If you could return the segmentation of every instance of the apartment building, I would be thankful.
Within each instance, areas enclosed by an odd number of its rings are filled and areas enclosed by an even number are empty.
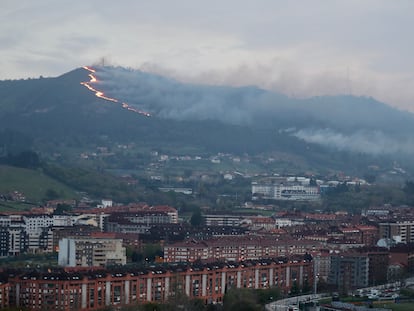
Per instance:
[[[42,234],[45,229],[53,226],[53,216],[49,215],[26,215],[22,217],[25,224],[25,230],[28,236],[28,251],[34,253],[38,252],[41,249],[40,244]]]
[[[263,289],[276,286],[284,293],[288,293],[295,281],[301,287],[304,283],[313,284],[312,262],[300,257],[270,259],[237,263],[226,263],[220,262],[207,264],[189,265],[156,266],[148,268],[136,269],[95,270],[91,269],[59,270],[47,272],[23,272],[19,274],[10,275],[4,288],[13,299],[9,299],[7,307],[28,308],[32,310],[97,310],[110,306],[114,307],[141,304],[149,302],[158,302],[173,301],[174,297],[184,294],[191,298],[201,299],[205,303],[218,303],[222,302],[226,290],[232,287],[241,288]]]
[[[206,226],[217,226],[236,227],[241,225],[241,224],[245,218],[246,217],[242,215],[232,214],[214,213],[216,214],[207,214],[203,215],[204,221]]]
[[[346,253],[348,254],[336,254],[331,256],[331,260],[330,271],[328,278],[328,284],[337,285],[339,290],[346,291],[356,288],[367,287],[369,278],[369,258],[363,254]]]
[[[388,239],[392,239],[399,243],[403,243],[405,244],[414,242],[414,220],[408,220],[404,221],[382,222],[379,225],[379,232],[380,238]]]
[[[64,238],[59,241],[58,265],[66,267],[73,267],[77,266],[86,267],[95,267],[106,266],[112,264],[117,264],[122,265],[126,264],[126,249],[122,245],[122,239],[82,237],[77,237],[73,238]]]
[[[230,236],[218,238],[214,238],[203,240],[189,239],[182,242],[177,242],[164,246],[164,262],[193,262],[199,260],[222,260],[233,261],[254,260],[262,258],[268,258],[282,256],[286,256],[294,254],[302,254],[309,253],[320,246],[319,242],[308,240],[276,240],[271,236]]]

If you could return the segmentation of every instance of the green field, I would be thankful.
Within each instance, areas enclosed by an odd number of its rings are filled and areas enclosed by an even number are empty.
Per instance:
[[[27,202],[35,203],[36,204],[49,199],[54,199],[55,196],[61,199],[77,198],[77,194],[72,189],[61,183],[43,174],[41,170],[33,170],[8,166],[0,165],[0,194],[7,194],[16,191],[18,191],[24,194]],[[30,208],[31,205],[7,201],[0,201],[0,210],[18,208],[20,209],[26,206]]]

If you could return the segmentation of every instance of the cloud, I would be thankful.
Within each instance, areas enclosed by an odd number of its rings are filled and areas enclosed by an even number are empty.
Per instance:
[[[328,94],[348,94],[372,96],[395,106],[413,111],[414,86],[413,75],[414,61],[411,56],[414,52],[414,44],[409,38],[414,25],[414,2],[402,0],[397,3],[385,0],[347,1],[330,1],[316,0],[305,3],[294,1],[263,0],[259,2],[222,1],[196,2],[188,0],[180,0],[166,3],[128,0],[117,2],[106,0],[93,0],[85,2],[62,0],[17,1],[3,0],[0,15],[0,42],[4,43],[0,52],[0,79],[58,75],[84,65],[91,64],[103,56],[110,57],[115,65],[168,72],[170,76],[194,83],[225,84],[237,86],[252,85],[284,93],[290,96],[305,97]],[[57,62],[55,54],[60,56]]]

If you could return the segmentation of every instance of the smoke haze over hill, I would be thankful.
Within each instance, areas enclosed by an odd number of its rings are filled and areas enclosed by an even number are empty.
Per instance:
[[[370,98],[347,96],[316,97],[308,99],[295,99],[254,87],[239,87],[211,86],[182,83],[172,79],[135,70],[116,67],[97,67],[98,86],[108,94],[163,119],[186,120],[214,120],[229,124],[281,130],[302,140],[341,150],[371,154],[392,154],[397,153],[414,154],[414,143],[409,134],[414,130],[414,115],[400,111]],[[296,130],[285,130],[293,127]]]
[[[298,1],[264,0],[259,3],[233,0],[201,2],[188,0],[166,1],[161,5],[157,2],[133,0],[113,1],[108,0],[92,1],[47,0],[31,1],[26,0],[14,1],[3,0],[0,13],[0,45],[0,79],[16,79],[29,77],[54,76],[85,64],[92,64],[103,57],[116,65],[139,68],[190,83],[241,86],[252,85],[297,98],[343,94],[361,96],[371,96],[389,104],[410,111],[414,111],[413,102],[414,94],[413,61],[414,43],[410,40],[414,22],[414,2],[409,0],[391,1],[381,0],[349,1]]]

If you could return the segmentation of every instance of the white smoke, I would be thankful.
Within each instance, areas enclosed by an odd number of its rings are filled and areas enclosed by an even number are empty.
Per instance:
[[[237,88],[233,87],[211,86],[181,83],[175,80],[135,70],[116,67],[99,67],[96,73],[99,82],[98,89],[105,91],[106,95],[126,102],[134,107],[162,118],[180,120],[215,120],[230,124],[279,129],[293,127],[283,132],[309,142],[337,149],[373,155],[392,154],[410,155],[414,154],[414,139],[409,136],[413,129],[414,119],[412,114],[396,110],[372,99],[351,96],[343,97],[325,97],[301,100],[292,99],[282,95],[251,87]]]
[[[340,133],[328,128],[323,129],[306,129],[294,130],[290,129],[286,131],[292,135],[307,142],[321,145],[343,151],[349,151],[373,155],[410,154],[414,154],[414,141],[406,139],[403,141],[392,138],[380,131],[374,131],[360,130],[353,133],[347,134]]]

